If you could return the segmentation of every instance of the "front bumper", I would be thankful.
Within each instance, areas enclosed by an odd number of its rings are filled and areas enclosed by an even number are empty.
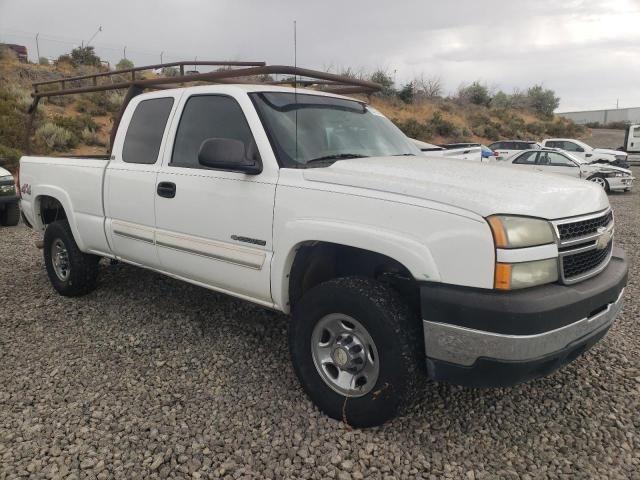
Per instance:
[[[432,284],[420,287],[428,374],[434,380],[471,386],[502,386],[514,384],[547,374],[574,359],[605,335],[623,305],[623,294],[627,279],[627,262],[622,250],[614,249],[612,260],[605,270],[593,278],[570,286],[554,284],[513,292],[500,292]]]
[[[630,189],[633,185],[635,177],[610,177],[606,179],[609,183],[610,190],[615,191],[622,191]]]

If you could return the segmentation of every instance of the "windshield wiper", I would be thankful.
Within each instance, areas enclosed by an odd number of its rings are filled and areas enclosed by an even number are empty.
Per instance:
[[[336,154],[324,156],[309,160],[304,164],[309,165],[315,163],[333,163],[333,161],[341,160],[346,159],[365,158],[365,155],[350,153],[344,153],[340,154]]]
[[[416,156],[415,154],[411,153],[403,153],[401,154],[396,154],[392,156]]]

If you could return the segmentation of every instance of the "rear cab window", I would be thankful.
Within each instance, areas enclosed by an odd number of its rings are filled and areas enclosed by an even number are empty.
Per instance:
[[[136,107],[128,126],[124,142],[122,154],[122,160],[127,163],[150,164],[155,164],[158,159],[159,152],[168,118],[175,100],[171,97],[164,97],[145,100],[141,101]]]

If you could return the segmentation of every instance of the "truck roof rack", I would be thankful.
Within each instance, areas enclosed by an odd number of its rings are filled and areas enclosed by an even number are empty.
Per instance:
[[[359,93],[370,94],[381,90],[382,86],[376,83],[346,76],[292,66],[276,65],[267,65],[263,62],[223,61],[181,61],[169,63],[164,63],[58,79],[33,83],[33,101],[30,107],[25,144],[25,151],[30,152],[30,140],[33,124],[33,118],[41,98],[115,90],[128,89],[111,132],[109,151],[111,150],[116,131],[123,113],[131,99],[149,89],[161,89],[179,87],[189,83],[286,85],[316,88],[324,92],[342,94],[352,94]],[[185,70],[188,66],[200,66],[219,67],[213,71],[202,73]],[[142,78],[137,72],[163,70],[151,78]],[[180,71],[178,75],[170,75],[163,69],[176,68]],[[275,80],[274,75],[286,77]]]

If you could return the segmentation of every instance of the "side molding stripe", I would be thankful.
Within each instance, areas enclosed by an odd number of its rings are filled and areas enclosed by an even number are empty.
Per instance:
[[[162,231],[156,231],[156,242],[158,246],[168,248],[193,254],[216,260],[222,261],[253,269],[262,270],[266,257],[266,253],[260,250],[228,244],[220,242],[179,235]]]

